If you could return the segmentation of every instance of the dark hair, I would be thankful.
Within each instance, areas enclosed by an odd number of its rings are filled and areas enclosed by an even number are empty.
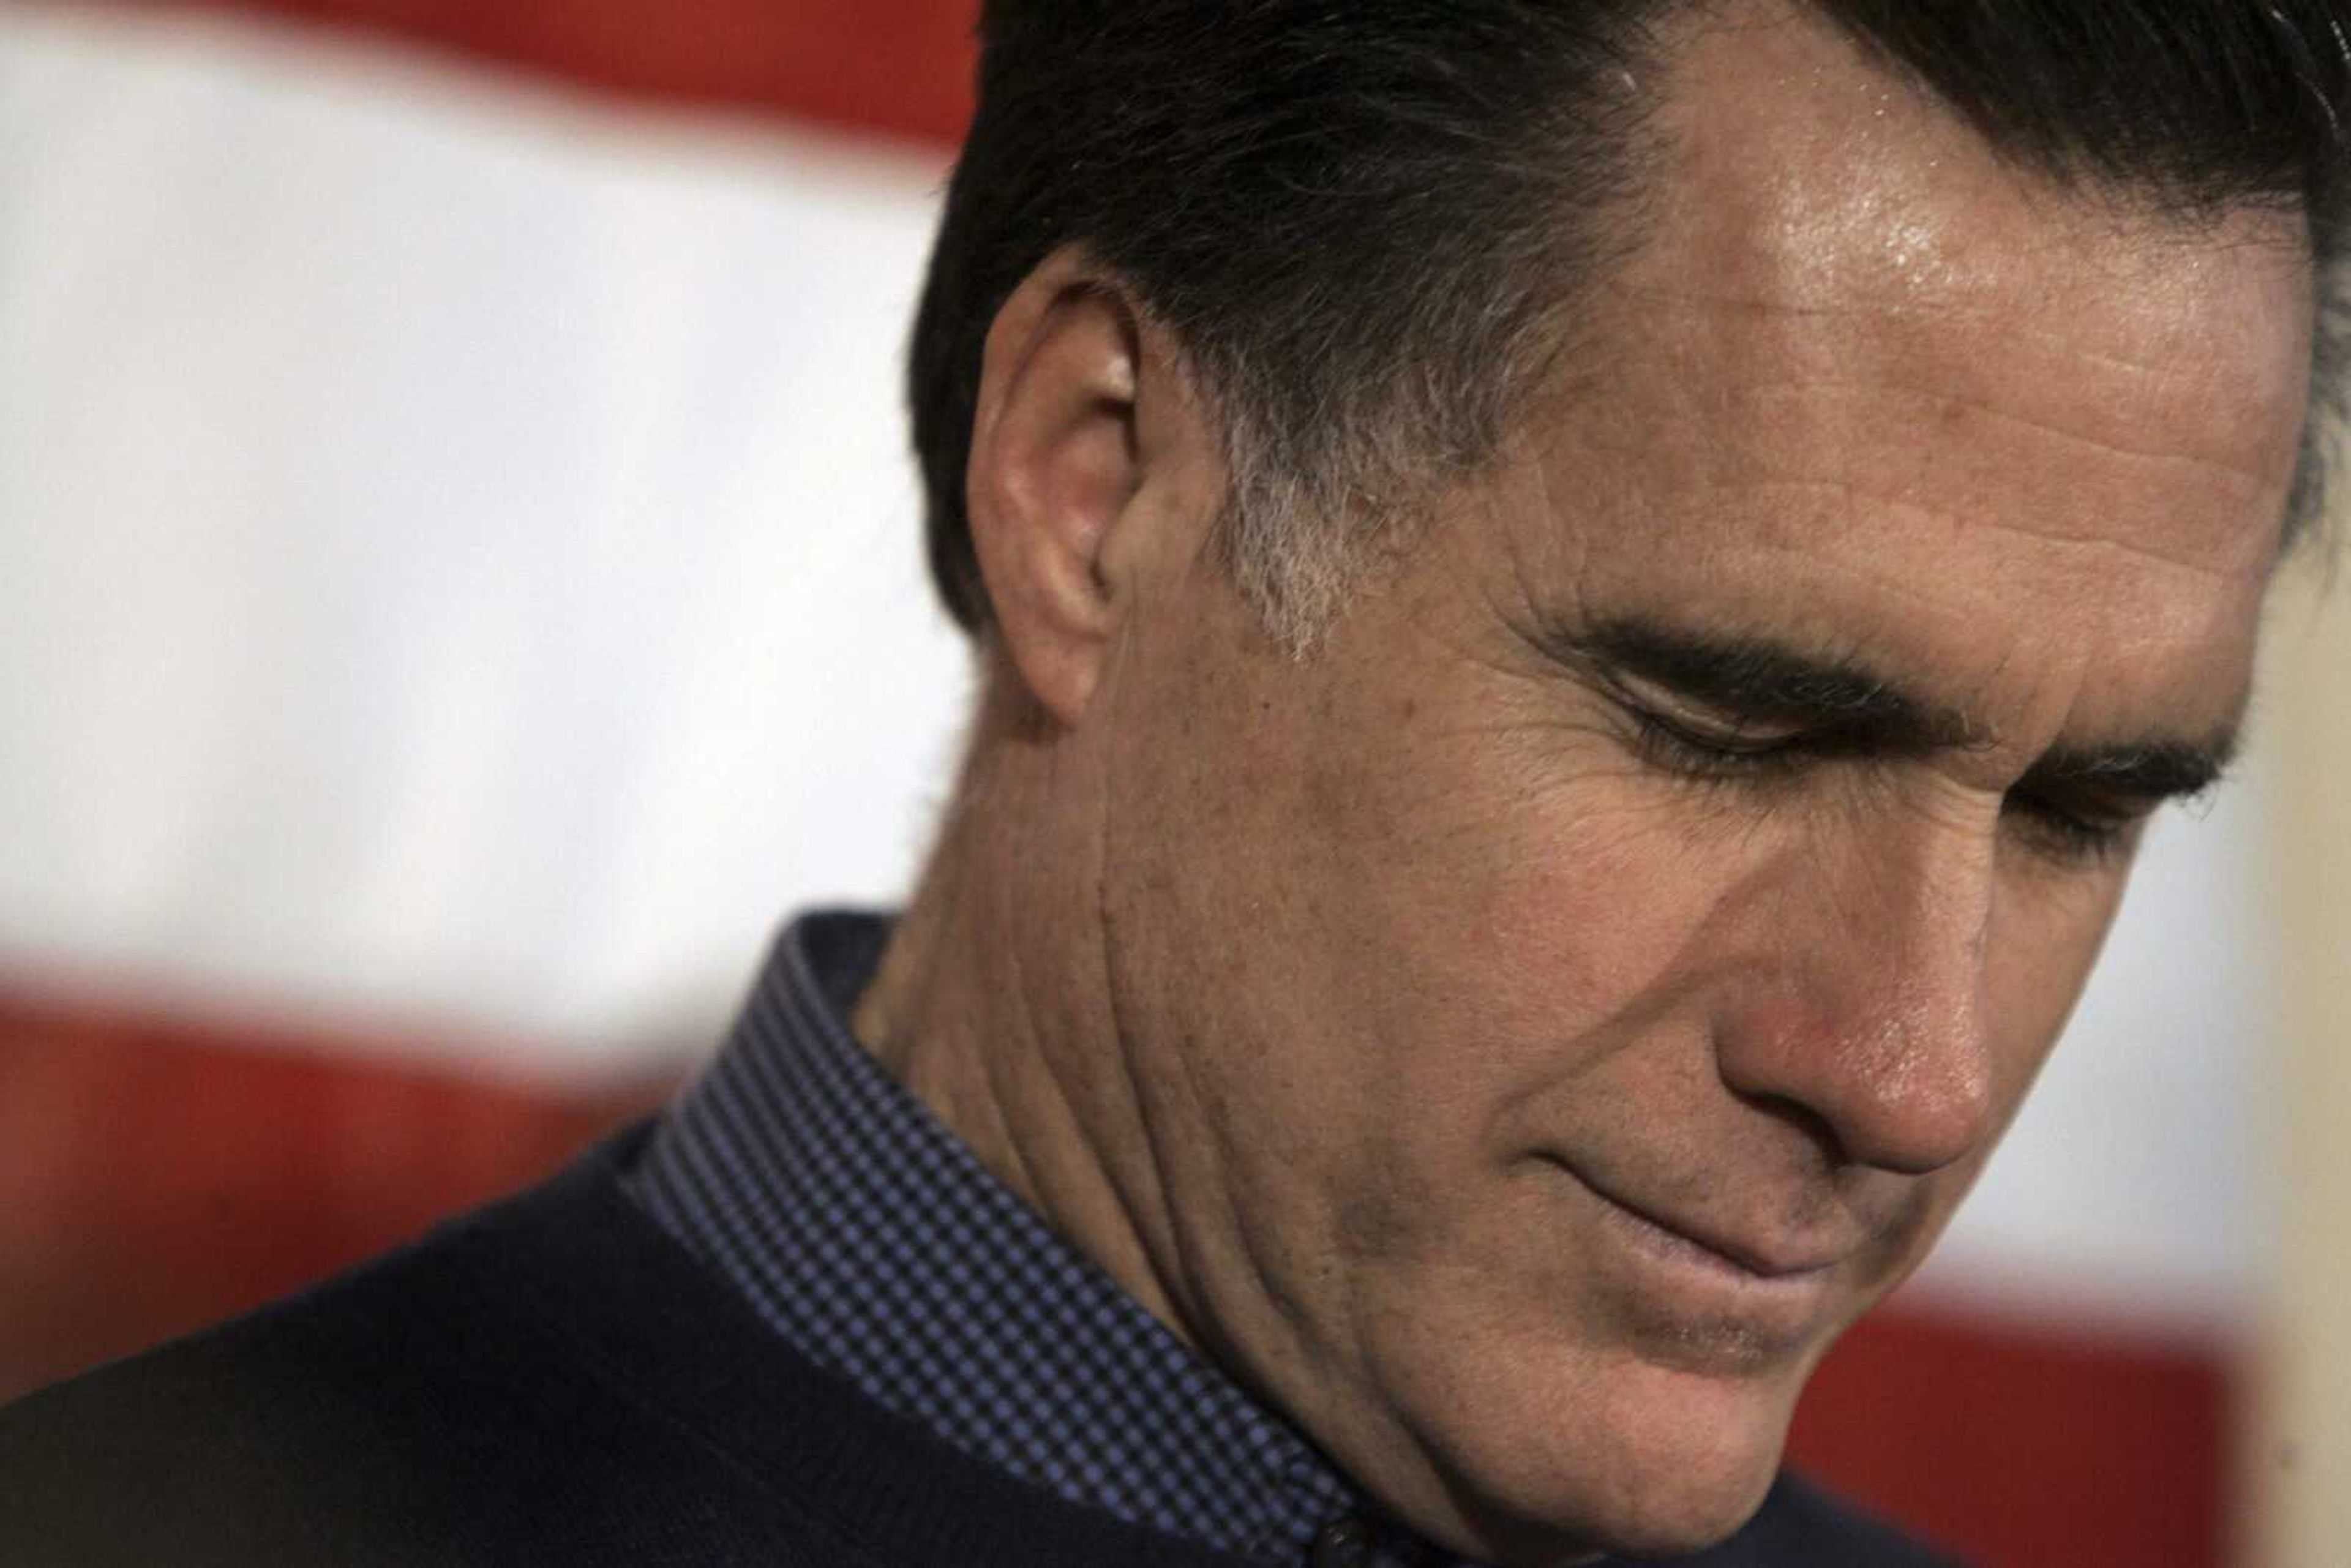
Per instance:
[[[1555,354],[1562,305],[1640,231],[1641,177],[1650,149],[1643,81],[1658,63],[1660,24],[1699,0],[990,0],[981,16],[978,109],[953,180],[911,342],[909,391],[934,577],[950,612],[969,630],[989,617],[965,515],[965,476],[986,333],[1007,296],[1052,249],[1081,241],[1177,339],[1223,426],[1234,479],[1226,549],[1260,604],[1280,595],[1259,520],[1301,507],[1364,529],[1429,479],[1465,471],[1489,456],[1520,394]],[[1974,123],[1995,148],[2057,180],[2114,190],[2189,222],[2254,204],[2306,213],[2315,259],[2331,274],[2343,248],[2345,120],[2351,117],[2351,0],[1810,0],[1815,10]],[[2314,437],[2294,502],[2298,521],[2315,515],[2324,469]]]

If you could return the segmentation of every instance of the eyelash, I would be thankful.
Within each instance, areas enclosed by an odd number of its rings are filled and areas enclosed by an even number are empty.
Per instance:
[[[1746,744],[1713,742],[1657,714],[1629,706],[1625,709],[1635,722],[1637,750],[1645,760],[1677,776],[1703,783],[1771,782],[1792,778],[1823,754],[1813,738],[1801,734],[1772,741]],[[2112,862],[2126,850],[2142,818],[2094,818],[2032,796],[2011,794],[2003,808],[2028,821],[2035,851],[2062,864],[2094,867]]]

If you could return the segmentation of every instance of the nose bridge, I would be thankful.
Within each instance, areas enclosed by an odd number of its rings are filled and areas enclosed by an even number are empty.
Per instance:
[[[1992,1130],[1994,1092],[1987,1014],[1986,961],[1993,901],[1996,841],[1991,822],[1919,813],[1809,857],[1786,888],[1776,929],[1767,938],[1772,973],[1750,1015],[1726,1019],[1720,1051],[1725,1079],[1743,1093],[1800,1103],[1827,1124],[1846,1157],[1863,1164],[1920,1174],[1953,1163],[1975,1150]]]

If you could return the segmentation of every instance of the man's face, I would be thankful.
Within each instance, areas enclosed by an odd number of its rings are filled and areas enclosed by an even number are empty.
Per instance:
[[[1275,653],[1217,571],[1177,559],[1144,589],[1096,700],[1109,742],[1101,897],[1121,1057],[1149,1131],[1112,1158],[1180,1328],[1267,1393],[1373,1490],[1458,1547],[1526,1562],[1583,1546],[1681,1548],[1726,1533],[1761,1500],[1804,1376],[1838,1332],[1916,1266],[2019,1103],[2083,983],[2121,891],[2138,820],[2237,720],[2304,405],[2309,308],[2294,225],[2250,216],[2209,235],[2110,216],[1999,164],[1960,128],[1806,22],[1711,32],[1676,68],[1656,227],[1593,301],[1556,393],[1305,663]]]

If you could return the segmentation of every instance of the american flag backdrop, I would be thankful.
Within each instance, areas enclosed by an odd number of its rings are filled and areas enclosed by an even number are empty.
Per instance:
[[[897,388],[907,314],[969,89],[969,0],[246,0],[246,4],[0,4],[0,1397],[251,1303],[407,1237],[439,1216],[526,1181],[664,1093],[717,1035],[777,920],[797,904],[900,897],[947,786],[972,670],[927,593]],[[1818,1475],[1987,1563],[2070,1568],[2252,1561],[2267,1442],[2249,1436],[2280,1260],[2279,954],[2291,953],[2271,885],[2280,762],[2262,749],[2243,783],[2156,831],[2104,968],[2016,1130],[1934,1262],[1828,1361],[1799,1416],[1793,1452]]]

